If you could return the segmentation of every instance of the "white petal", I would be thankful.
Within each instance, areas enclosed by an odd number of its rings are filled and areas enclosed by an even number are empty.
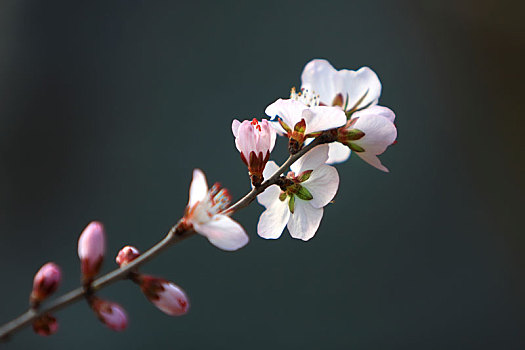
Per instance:
[[[298,101],[287,99],[279,99],[273,103],[266,108],[265,113],[272,118],[279,117],[293,130],[296,123],[300,122],[303,117],[303,110],[308,109],[308,107],[302,103]],[[278,131],[280,130],[277,128],[275,129]]]
[[[323,144],[315,147],[300,158],[296,162],[291,165],[291,170],[297,175],[307,170],[313,170],[318,167],[322,165],[327,161],[328,157],[328,148],[329,148],[327,144]]]
[[[262,193],[257,196],[257,199],[259,203],[267,208],[278,198],[281,192],[280,188],[276,185],[273,185],[265,189]],[[263,172],[263,176],[266,180],[277,171],[279,167],[277,165],[274,161],[269,161],[266,166]]]
[[[351,151],[349,147],[338,142],[334,142],[329,144],[329,148],[327,164],[333,164],[340,163],[345,161],[350,157]]]
[[[366,152],[355,152],[359,157],[369,164],[380,170],[384,171],[385,172],[389,172],[388,168],[384,166],[376,155]]]
[[[356,113],[352,115],[352,118],[356,118],[354,117],[358,116],[360,117],[373,115],[380,116],[381,116],[387,119],[391,122],[393,123],[395,119],[395,115],[393,111],[387,107],[383,106],[379,106],[377,105],[365,109]]]
[[[258,222],[257,229],[258,235],[267,239],[276,239],[280,237],[290,217],[290,212],[288,207],[289,197],[282,201],[276,196],[274,200],[261,215]],[[271,186],[277,188],[277,186]]]
[[[382,116],[367,114],[369,113],[356,112],[354,115],[357,120],[353,126],[353,128],[363,131],[366,135],[353,143],[355,143],[365,149],[365,152],[378,155],[384,152],[388,146],[394,142],[397,136],[397,130],[394,124],[388,119]],[[363,152],[355,152],[359,154]]]
[[[279,166],[273,161],[268,161],[263,171],[263,175],[265,179],[267,179],[273,175],[279,168]]]
[[[323,208],[315,208],[310,205],[309,201],[304,201],[296,198],[295,203],[295,208],[294,213],[290,215],[287,227],[292,237],[306,241],[312,238],[315,234],[320,224],[323,214]]]
[[[344,69],[338,71],[333,68],[328,61],[318,59],[310,61],[305,67],[302,74],[302,87],[319,94],[321,102],[327,106],[331,106],[334,99],[338,94],[341,94],[345,103],[346,110],[350,110],[363,96],[366,92],[366,96],[357,108],[361,108],[369,105],[371,106],[377,104],[381,93],[381,84],[377,76],[374,71],[367,67],[363,67],[356,71]]]
[[[327,165],[322,165],[314,170],[311,174],[310,178],[301,184],[312,194],[313,198],[312,200],[308,201],[314,208],[321,208],[327,205],[334,197],[337,192],[339,184],[339,176],[337,171],[334,167]]]
[[[226,215],[216,214],[209,222],[202,224],[193,223],[195,231],[207,237],[210,242],[217,247],[224,250],[231,251],[239,249],[248,243],[249,238],[241,225]]]
[[[347,121],[346,115],[342,109],[338,107],[316,106],[302,112],[303,117],[306,123],[306,129],[305,134],[337,128],[343,126]]]
[[[235,119],[232,123],[232,130],[234,137],[237,137],[238,135],[238,130],[241,123],[240,121]]]
[[[257,201],[266,208],[267,208],[273,204],[275,200],[278,200],[278,198],[281,192],[280,188],[276,185],[272,185],[265,189],[262,193],[257,196]]]
[[[301,75],[302,88],[312,91],[320,96],[320,102],[328,106],[332,106],[332,102],[339,91],[336,91],[335,80],[334,78],[337,72],[333,66],[326,60],[322,59],[315,59],[306,64]]]
[[[345,101],[346,106],[346,110],[352,109],[361,98],[366,94],[366,96],[357,107],[358,109],[370,105],[374,105],[378,102],[381,92],[381,84],[378,77],[374,71],[368,67],[363,67],[356,71],[342,69],[337,74],[337,84],[340,84],[340,89]]]
[[[193,178],[190,186],[188,207],[192,207],[197,201],[202,201],[207,197],[208,188],[205,175],[200,169],[194,169],[193,174]]]

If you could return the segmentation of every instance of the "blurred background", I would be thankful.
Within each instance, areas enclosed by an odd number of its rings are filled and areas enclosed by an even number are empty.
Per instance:
[[[78,286],[79,270],[76,245],[79,234],[92,219],[106,223],[108,251],[104,271],[115,269],[114,256],[123,245],[132,244],[144,251],[159,240],[184,212],[192,168],[202,167],[210,182],[220,181],[237,198],[249,190],[249,181],[230,132],[232,118],[262,118],[266,106],[299,85],[302,68],[312,58],[327,58],[337,68],[357,69],[365,64],[375,70],[384,85],[380,103],[396,111],[399,140],[380,158],[392,172],[386,175],[354,157],[338,167],[342,180],[335,204],[327,207],[319,232],[309,243],[291,239],[287,231],[277,242],[259,239],[255,227],[262,208],[257,203],[235,215],[252,237],[249,245],[236,253],[221,252],[199,236],[175,246],[144,267],[143,271],[173,280],[188,292],[193,307],[187,316],[172,319],[154,308],[131,282],[117,283],[99,294],[124,305],[131,317],[127,332],[115,333],[102,326],[83,301],[57,313],[61,331],[45,340],[26,328],[2,348],[11,349],[176,349],[524,349],[525,268],[523,227],[523,115],[525,31],[520,1],[269,1],[265,2],[71,1],[0,1],[0,322],[8,321],[25,309],[34,274],[45,261],[56,261],[64,270],[61,293]],[[285,160],[285,142],[281,139],[272,158]]]

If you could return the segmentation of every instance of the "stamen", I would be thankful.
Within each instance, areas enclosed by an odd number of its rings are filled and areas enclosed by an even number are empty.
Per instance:
[[[301,102],[306,105],[310,107],[317,106],[320,104],[319,95],[314,92],[307,89],[302,88],[300,92],[296,92],[294,86],[291,90],[290,95],[290,99],[293,100]]]
[[[224,188],[220,188],[220,183],[216,183],[209,189],[209,198],[211,206],[209,211],[214,214],[219,212],[227,208],[231,201],[231,196],[228,191],[228,190]]]
[[[255,118],[253,118],[252,122],[251,120],[251,125],[252,125],[260,132],[262,131],[257,119]]]

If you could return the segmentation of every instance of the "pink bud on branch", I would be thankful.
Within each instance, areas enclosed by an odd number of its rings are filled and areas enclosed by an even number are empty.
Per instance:
[[[101,322],[105,324],[109,328],[115,331],[123,331],[127,326],[128,320],[127,315],[125,311],[119,304],[101,299],[96,297],[91,296],[89,301],[92,308]]]
[[[139,256],[140,256],[140,253],[137,248],[136,248],[132,246],[124,246],[119,252],[116,258],[116,263],[121,267],[125,266],[126,265],[135,259]]]
[[[33,306],[37,306],[41,302],[57,290],[61,280],[61,271],[58,265],[50,262],[42,266],[36,274],[34,278],[32,292],[30,298],[30,302]]]
[[[189,301],[184,291],[178,286],[170,282],[163,279],[150,276],[143,275],[138,278],[138,282],[145,296],[158,308],[165,313],[172,316],[180,316],[186,314],[189,309]]]
[[[270,153],[274,148],[276,136],[275,130],[272,128],[267,120],[263,120],[259,123],[255,118],[251,121],[245,120],[242,123],[235,119],[232,124],[232,131],[235,137],[235,143],[237,148],[241,154],[241,158],[248,168],[252,181],[253,185],[260,185],[264,179],[262,175],[265,166],[269,159]]]
[[[78,243],[78,255],[81,261],[81,269],[84,283],[90,283],[100,270],[105,252],[105,234],[103,225],[99,222],[93,221],[85,228],[80,237]]]
[[[33,322],[33,329],[36,334],[43,336],[48,336],[53,334],[57,332],[58,330],[58,323],[56,319],[52,316],[48,314],[46,314],[41,317],[37,319]]]

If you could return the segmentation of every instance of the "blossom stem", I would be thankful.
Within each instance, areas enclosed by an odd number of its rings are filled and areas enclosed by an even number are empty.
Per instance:
[[[49,303],[44,307],[34,308],[30,308],[25,312],[11,321],[5,324],[0,327],[0,342],[5,341],[12,335],[25,327],[30,325],[36,320],[45,315],[62,309],[69,305],[89,296],[93,293],[119,280],[131,278],[138,268],[145,263],[151,260],[168,247],[195,235],[195,231],[189,229],[179,221],[178,223],[172,226],[164,238],[131,262],[120,268],[114,270],[94,280],[87,286],[77,288],[57,298]],[[230,215],[247,206],[261,193],[268,187],[277,183],[281,175],[288,170],[290,166],[302,156],[317,145],[334,141],[333,135],[325,133],[320,136],[294,154],[290,156],[276,172],[259,186],[254,187],[251,191],[238,201],[225,210],[226,214]]]

